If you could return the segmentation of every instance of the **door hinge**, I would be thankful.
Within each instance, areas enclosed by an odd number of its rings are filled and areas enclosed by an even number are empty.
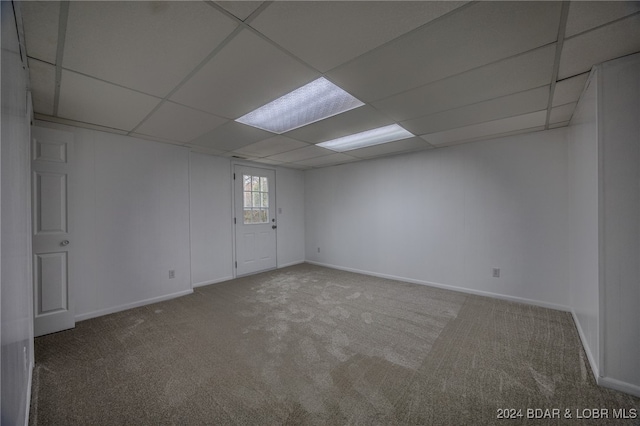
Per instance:
[[[234,224],[238,223],[236,222],[236,218],[234,216]]]
[[[236,180],[236,175],[237,174],[233,173],[233,179]]]
[[[235,267],[237,270],[237,260],[235,263]]]

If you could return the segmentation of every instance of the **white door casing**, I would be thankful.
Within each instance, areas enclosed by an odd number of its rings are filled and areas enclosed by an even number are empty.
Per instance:
[[[32,127],[32,205],[34,306],[34,335],[39,336],[75,327],[73,303],[70,285],[70,264],[73,260],[73,241],[70,226],[69,213],[71,160],[73,151],[73,133],[46,128]]]
[[[236,277],[276,268],[277,264],[276,255],[276,230],[277,226],[275,202],[275,170],[236,165],[234,169],[234,192],[235,206],[234,211],[236,259]]]

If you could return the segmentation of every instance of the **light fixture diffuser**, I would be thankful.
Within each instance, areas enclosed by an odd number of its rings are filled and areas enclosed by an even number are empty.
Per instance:
[[[361,101],[349,94],[323,77],[321,77],[313,81],[235,120],[235,121],[275,133],[280,134],[347,111],[365,105]]]
[[[414,135],[397,124],[390,125],[346,136],[316,144],[318,146],[335,151],[342,152],[372,146],[403,139],[414,137]]]

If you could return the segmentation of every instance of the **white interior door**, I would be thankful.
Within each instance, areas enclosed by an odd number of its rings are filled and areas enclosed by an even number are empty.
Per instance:
[[[239,276],[276,268],[276,232],[277,224],[275,212],[275,171],[265,169],[236,165],[234,169],[235,213],[236,275]]]
[[[73,245],[69,217],[70,161],[73,145],[73,133],[49,129],[32,127],[32,190],[33,234],[32,245],[33,249],[34,309],[34,335],[39,336],[75,327],[74,312],[70,289],[70,281],[69,264],[73,260],[72,249]]]

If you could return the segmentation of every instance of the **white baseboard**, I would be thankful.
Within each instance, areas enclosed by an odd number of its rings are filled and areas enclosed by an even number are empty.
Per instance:
[[[75,319],[77,322],[89,319],[138,307],[163,301],[194,293],[192,289],[188,289],[183,291],[134,302],[86,313],[76,315]]]
[[[29,420],[31,400],[32,387],[33,375],[33,368],[34,366],[32,361],[29,361],[28,375],[27,390],[26,401],[25,414],[25,418],[24,416],[25,421],[24,425],[27,426],[29,425]]]
[[[548,308],[561,311],[571,312],[570,308],[566,306],[547,302],[496,293],[486,291],[478,290],[421,280],[367,271],[319,262],[307,260],[306,263],[322,266],[335,269],[383,278],[407,282],[439,288],[470,294],[494,298]]]
[[[581,341],[583,347],[587,356],[587,359],[592,371],[592,373],[597,383],[599,379],[599,368],[593,356],[591,349],[588,344],[586,337],[580,323],[574,310],[571,308],[571,313],[578,332],[579,337]]]
[[[215,284],[227,281],[233,279],[233,276],[229,276],[225,277],[209,281],[205,281],[197,283],[193,283],[192,286],[194,288]]]
[[[599,377],[597,381],[598,385],[602,386],[623,392],[630,394],[637,397],[640,397],[640,386],[635,385],[615,379],[607,377]]]
[[[281,264],[277,266],[278,269],[283,268],[300,264],[305,263],[305,261],[303,260],[298,260],[300,261],[296,261],[284,264]]]

